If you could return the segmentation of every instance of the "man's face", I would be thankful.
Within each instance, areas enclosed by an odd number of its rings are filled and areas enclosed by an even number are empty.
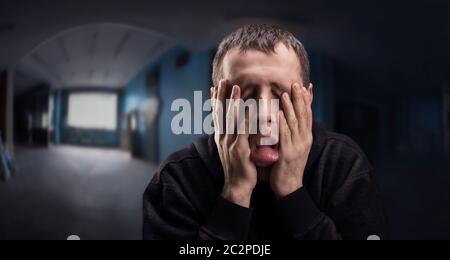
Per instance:
[[[300,73],[301,69],[299,60],[294,50],[287,48],[284,44],[280,43],[275,47],[275,53],[268,54],[253,50],[242,52],[237,48],[230,50],[224,58],[222,67],[224,78],[228,80],[231,85],[239,85],[241,89],[242,99],[254,99],[257,101],[263,99],[269,102],[274,99],[280,99],[282,94],[286,92],[291,95],[291,88],[294,83],[303,83]],[[279,156],[278,145],[270,146],[261,146],[261,139],[269,136],[263,136],[260,132],[259,134],[250,136],[251,160],[259,167],[269,167],[278,161]],[[278,120],[278,114],[271,118],[271,110],[270,106],[258,107],[259,113],[259,120],[263,120],[268,124],[277,123],[272,120]]]

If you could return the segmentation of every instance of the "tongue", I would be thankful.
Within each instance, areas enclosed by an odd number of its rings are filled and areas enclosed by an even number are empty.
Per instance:
[[[278,150],[275,149],[270,146],[260,146],[252,149],[251,158],[252,161],[256,164],[270,165],[275,163],[279,160],[279,155]]]

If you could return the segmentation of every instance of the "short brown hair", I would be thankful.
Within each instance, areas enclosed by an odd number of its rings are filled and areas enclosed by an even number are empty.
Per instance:
[[[222,63],[227,52],[238,46],[240,50],[244,52],[248,50],[255,50],[263,52],[267,54],[274,53],[276,45],[281,42],[287,47],[293,49],[297,54],[301,67],[301,74],[304,86],[308,86],[310,82],[310,66],[308,54],[302,43],[290,32],[274,25],[260,24],[254,24],[241,27],[224,38],[219,46],[213,62],[213,66],[212,79],[214,86],[218,86],[219,82],[222,77]]]

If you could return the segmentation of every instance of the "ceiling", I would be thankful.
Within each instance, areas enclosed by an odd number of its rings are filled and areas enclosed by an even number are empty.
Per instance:
[[[152,59],[170,45],[170,40],[161,35],[128,26],[113,24],[95,24],[80,27],[64,32],[38,46],[21,60],[17,69],[51,84],[55,87],[82,87],[86,86],[113,87],[119,88],[125,86],[136,73]]]
[[[0,68],[17,67],[20,76],[18,85],[26,86],[38,81],[50,81],[59,86],[73,86],[83,84],[121,86],[132,75],[138,72],[146,58],[148,63],[160,55],[155,46],[161,46],[161,52],[166,48],[176,45],[195,51],[215,47],[222,37],[236,27],[249,22],[262,21],[280,24],[295,33],[304,43],[308,50],[328,55],[358,73],[366,75],[378,88],[439,88],[450,83],[450,2],[443,0],[412,0],[408,1],[374,0],[359,1],[355,0],[330,1],[322,0],[234,1],[181,1],[167,0],[158,2],[145,0],[92,0],[88,2],[76,0],[0,0]]]

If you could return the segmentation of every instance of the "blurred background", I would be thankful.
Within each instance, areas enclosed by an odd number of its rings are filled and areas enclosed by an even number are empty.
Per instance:
[[[0,0],[0,128],[1,134],[0,229],[0,239],[65,239],[70,235],[77,235],[84,239],[141,239],[141,197],[159,162],[173,152],[186,146],[198,136],[173,134],[169,124],[176,113],[170,111],[172,101],[178,98],[193,100],[195,90],[203,91],[203,99],[208,98],[211,81],[211,64],[217,45],[225,35],[242,25],[250,23],[275,23],[291,31],[304,43],[310,54],[315,95],[314,117],[329,129],[349,135],[363,148],[376,168],[388,219],[389,239],[450,239],[450,166],[448,153],[450,144],[450,2],[437,0],[411,1],[368,0],[364,1],[285,0],[271,1],[210,1],[206,2],[129,0],[66,0],[62,1]]]

